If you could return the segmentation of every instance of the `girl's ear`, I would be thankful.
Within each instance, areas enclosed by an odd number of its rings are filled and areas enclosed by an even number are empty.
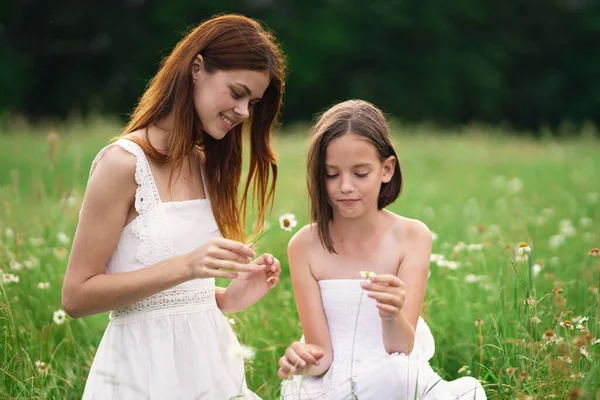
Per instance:
[[[194,83],[198,78],[203,70],[203,59],[201,55],[197,54],[192,64],[192,75]]]
[[[385,161],[384,159],[383,166],[382,183],[386,183],[390,182],[394,174],[396,163],[396,157],[394,156],[389,156]]]

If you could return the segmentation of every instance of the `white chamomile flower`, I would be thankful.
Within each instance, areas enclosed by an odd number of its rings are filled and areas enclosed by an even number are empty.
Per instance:
[[[50,367],[50,366],[43,362],[38,360],[39,361],[35,361],[35,366],[38,373],[43,375],[47,373]]]
[[[518,193],[521,189],[523,185],[520,179],[516,178],[517,177],[512,177],[508,182],[508,187],[510,192],[514,193]]]
[[[360,275],[365,279],[367,279],[372,278],[376,276],[376,273],[371,271],[360,271]]]
[[[20,279],[19,276],[18,276],[11,274],[4,273],[3,275],[2,273],[2,281],[4,284],[13,283],[19,283]]]
[[[579,223],[581,227],[586,228],[590,227],[593,225],[593,221],[591,218],[587,217],[581,217]]]
[[[11,270],[17,271],[22,270],[23,266],[22,263],[20,263],[15,260],[11,260],[10,265]]]
[[[44,290],[49,289],[50,285],[50,283],[48,282],[39,282],[38,284],[38,288],[42,290]]]
[[[442,260],[437,261],[437,265],[440,267],[447,268],[451,270],[456,270],[459,266],[460,265],[458,262],[449,260],[442,259]]]
[[[230,357],[233,358],[241,358],[245,360],[251,360],[255,358],[256,353],[255,349],[249,346],[242,344],[238,345],[240,346],[233,346],[230,351]]]
[[[531,248],[530,247],[527,243],[523,242],[521,242],[518,244],[517,251],[518,255],[524,255],[531,252]]]
[[[580,353],[584,358],[589,359],[590,357],[587,347],[586,345],[580,347]]]
[[[459,242],[454,246],[453,251],[453,252],[457,252],[456,253],[460,252],[464,249],[466,248],[466,244],[463,242]]]
[[[483,249],[484,247],[485,246],[481,243],[472,243],[467,245],[467,251],[471,252],[475,251],[479,251]]]
[[[459,374],[463,374],[463,373],[470,376],[471,372],[468,366],[464,365],[458,371]]]
[[[64,310],[60,309],[53,313],[53,320],[57,325],[61,325],[62,324],[66,321],[66,314]]]
[[[584,316],[580,318],[575,322],[577,323],[576,328],[581,331],[586,331],[587,329],[586,324],[589,318],[585,316]]]
[[[70,243],[70,239],[69,238],[65,233],[61,232],[60,231],[57,235],[57,239],[59,242],[60,243],[64,245],[68,245]]]
[[[567,320],[559,322],[559,325],[567,329],[572,330],[574,329],[574,327],[571,321]]]
[[[297,227],[297,222],[294,215],[290,213],[287,213],[282,215],[279,219],[280,227],[285,230],[291,232],[293,228]]]
[[[439,254],[432,253],[430,256],[430,262],[434,262],[436,263],[441,260],[443,260],[446,258],[443,255]]]
[[[560,233],[564,236],[569,237],[574,236],[576,235],[576,231],[571,220],[565,219],[560,221],[559,226]]]
[[[78,199],[74,196],[72,195],[62,200],[62,204],[68,207],[72,207],[76,204],[77,200]]]
[[[550,237],[549,244],[550,248],[555,249],[562,245],[563,244],[565,240],[565,236],[561,234],[557,234]]]

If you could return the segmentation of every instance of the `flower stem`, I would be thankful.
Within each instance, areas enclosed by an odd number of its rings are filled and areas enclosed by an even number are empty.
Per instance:
[[[355,382],[353,378],[353,372],[354,354],[355,344],[357,332],[359,315],[360,315],[360,309],[364,292],[365,291],[361,291],[361,295],[359,299],[357,310],[357,315],[356,315],[354,331],[352,345],[351,359],[350,370],[351,390],[351,394],[353,399],[357,399],[355,392]]]

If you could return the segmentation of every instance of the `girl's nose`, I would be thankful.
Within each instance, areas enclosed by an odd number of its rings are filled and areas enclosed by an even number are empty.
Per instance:
[[[342,176],[341,183],[341,191],[344,193],[348,193],[353,191],[354,187],[350,178]]]

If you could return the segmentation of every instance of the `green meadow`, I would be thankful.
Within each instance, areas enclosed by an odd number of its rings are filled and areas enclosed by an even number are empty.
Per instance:
[[[436,353],[430,364],[447,381],[468,374],[481,380],[490,399],[600,398],[600,334],[599,315],[600,259],[592,249],[600,247],[600,141],[594,132],[570,139],[526,138],[499,129],[473,126],[454,131],[415,125],[392,124],[404,180],[404,191],[389,210],[425,222],[435,235],[428,287],[422,313],[436,339]],[[0,399],[80,399],[96,349],[108,321],[108,314],[76,319],[61,316],[61,287],[91,161],[97,153],[123,126],[107,119],[65,123],[54,128],[15,123],[0,132],[0,380]],[[258,251],[272,253],[282,261],[282,281],[258,304],[231,317],[240,342],[255,349],[255,356],[246,362],[248,386],[264,399],[275,399],[279,396],[278,361],[287,345],[301,336],[287,264],[286,246],[293,233],[279,228],[278,217],[286,212],[296,215],[299,227],[309,223],[305,179],[307,127],[294,125],[278,132],[274,144],[279,157],[279,175],[274,206]]]

